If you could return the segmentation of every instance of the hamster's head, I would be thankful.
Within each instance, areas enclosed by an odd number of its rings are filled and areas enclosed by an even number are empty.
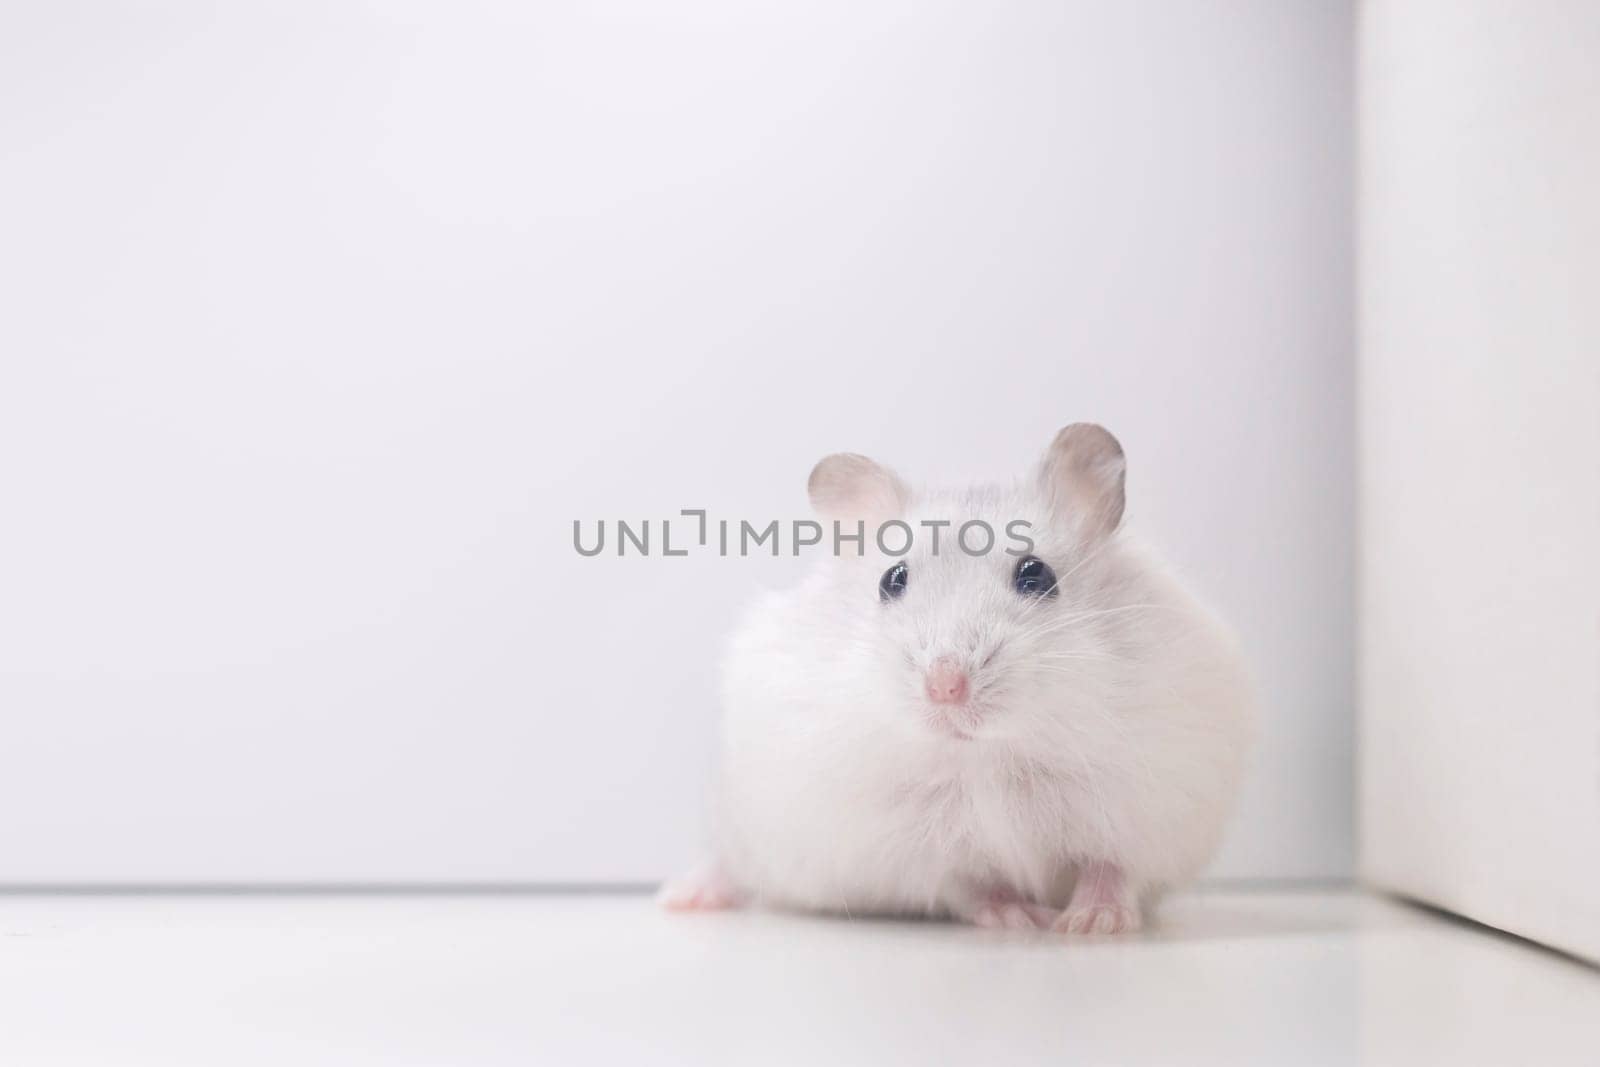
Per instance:
[[[809,483],[810,500],[827,530],[824,547],[839,546],[825,564],[823,592],[840,634],[838,671],[872,693],[861,713],[885,715],[899,725],[954,744],[1024,740],[1058,731],[1079,706],[1089,713],[1105,686],[1116,684],[1115,657],[1093,621],[1107,605],[1108,568],[1096,563],[1119,529],[1124,503],[1124,454],[1117,440],[1099,425],[1073,424],[1058,433],[1032,477],[1010,488],[982,488],[959,492],[913,492],[892,472],[862,455],[838,454],[825,457],[813,470]],[[862,541],[834,540],[833,523],[845,538],[862,530]]]

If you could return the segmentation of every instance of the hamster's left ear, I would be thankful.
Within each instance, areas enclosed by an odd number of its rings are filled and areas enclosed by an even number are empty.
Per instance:
[[[1054,512],[1063,520],[1075,526],[1080,536],[1087,542],[1097,542],[1110,535],[1119,526],[1125,506],[1125,456],[1117,439],[1101,426],[1090,423],[1076,423],[1063,428],[1055,437],[1042,462],[1039,474],[1040,487]]]

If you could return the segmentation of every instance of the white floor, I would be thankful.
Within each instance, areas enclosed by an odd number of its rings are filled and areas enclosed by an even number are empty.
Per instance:
[[[1492,1064],[1600,1063],[1600,970],[1414,908],[1352,894],[1210,892],[1171,902],[1161,929],[1129,940],[1067,941],[924,923],[853,922],[758,914],[666,916],[640,896],[0,896],[0,1063],[11,1065],[274,1064],[961,1064],[1041,1063]]]

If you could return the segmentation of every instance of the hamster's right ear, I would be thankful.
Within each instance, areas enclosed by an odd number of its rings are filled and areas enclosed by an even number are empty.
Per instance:
[[[910,496],[905,486],[894,473],[865,456],[849,453],[836,453],[823,458],[813,469],[808,480],[808,492],[813,508],[821,517],[849,521],[882,522],[902,514]]]
[[[1045,456],[1039,472],[1040,486],[1056,515],[1073,526],[1086,541],[1093,543],[1107,537],[1118,527],[1124,511],[1126,463],[1122,447],[1115,437],[1101,426],[1089,422],[1068,425],[1057,434]]]

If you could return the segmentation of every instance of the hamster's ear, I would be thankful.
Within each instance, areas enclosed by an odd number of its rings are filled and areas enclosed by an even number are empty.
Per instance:
[[[825,457],[813,468],[808,481],[808,492],[813,508],[821,517],[850,521],[881,522],[899,516],[905,509],[909,496],[907,489],[894,473],[865,456],[849,453],[837,453]]]
[[[1075,423],[1058,432],[1046,454],[1039,472],[1040,488],[1056,514],[1076,527],[1085,541],[1094,542],[1103,539],[1116,529],[1123,515],[1125,500],[1125,457],[1119,442],[1103,427],[1090,423]]]

